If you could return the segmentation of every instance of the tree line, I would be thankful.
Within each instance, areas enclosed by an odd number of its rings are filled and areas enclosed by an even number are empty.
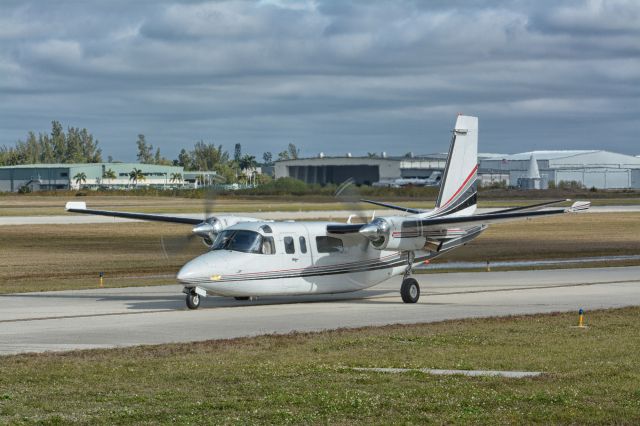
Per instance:
[[[4,166],[39,163],[43,164],[62,163],[94,163],[103,162],[102,155],[98,140],[85,128],[68,127],[66,133],[59,121],[52,121],[51,134],[29,132],[26,141],[19,141],[12,147],[0,146],[0,164]],[[238,171],[254,170],[260,166],[272,166],[274,161],[272,152],[263,152],[261,163],[253,155],[243,154],[241,145],[236,143],[232,157],[222,146],[200,140],[190,150],[183,148],[176,159],[170,160],[163,156],[159,147],[157,148],[147,141],[144,134],[139,134],[136,143],[137,161],[144,164],[172,165],[181,166],[188,171],[216,171],[226,182],[235,182],[247,174]],[[277,160],[299,159],[300,151],[295,144],[289,143],[286,149],[277,154]],[[110,155],[107,162],[115,162]]]
[[[38,163],[93,163],[102,162],[102,152],[99,146],[99,141],[85,128],[68,127],[66,134],[60,122],[52,121],[51,134],[41,133],[37,135],[33,131],[29,132],[26,141],[19,141],[12,147],[0,146],[0,165],[16,165]]]

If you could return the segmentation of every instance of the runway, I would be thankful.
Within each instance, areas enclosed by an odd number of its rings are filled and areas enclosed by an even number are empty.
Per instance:
[[[314,331],[347,327],[376,326],[388,324],[434,322],[450,319],[579,310],[585,308],[589,322],[589,310],[634,305],[640,305],[640,267],[435,274],[415,276],[421,284],[422,294],[419,304],[402,304],[398,291],[401,278],[396,278],[373,288],[356,293],[325,296],[266,298],[255,301],[241,302],[226,298],[212,297],[204,299],[199,311],[186,310],[183,293],[178,285],[166,286],[15,294],[0,296],[0,355],[34,352],[113,347],[219,339],[298,331]]]

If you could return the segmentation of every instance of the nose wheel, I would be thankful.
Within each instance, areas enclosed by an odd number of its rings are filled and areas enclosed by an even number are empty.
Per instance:
[[[195,292],[191,292],[186,295],[186,304],[188,308],[193,310],[197,309],[200,305],[200,296]]]
[[[420,296],[420,288],[418,283],[415,279],[411,278],[405,278],[402,283],[401,287],[401,291],[400,291],[402,299],[404,303],[416,303]]]

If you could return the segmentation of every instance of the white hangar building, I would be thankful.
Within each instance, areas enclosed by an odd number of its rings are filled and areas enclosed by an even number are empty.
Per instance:
[[[516,154],[479,154],[479,180],[481,184],[504,181],[508,186],[519,186],[532,189],[547,188],[550,182],[575,181],[582,183],[587,188],[609,189],[640,188],[640,157],[599,150],[562,150],[560,151],[535,151]],[[443,172],[447,154],[433,154],[418,156],[396,157],[388,157],[384,155],[376,157],[355,157],[351,156],[329,157],[319,155],[318,157],[279,161],[275,162],[275,178],[292,177],[306,182],[324,185],[328,183],[338,184],[353,176],[358,184],[370,185],[377,182],[406,178],[428,178],[435,171]],[[537,170],[531,165],[537,164]]]
[[[562,181],[574,181],[582,183],[587,188],[609,189],[640,188],[640,158],[628,155],[599,150],[568,150],[566,151],[534,151],[510,155],[498,154],[479,154],[479,174],[481,183],[485,184],[494,181],[505,181],[508,186],[516,186],[524,179],[536,178],[535,167],[531,167],[532,158],[536,160],[541,189],[547,188],[550,182],[558,183]]]
[[[275,178],[292,177],[310,184],[340,184],[352,176],[358,184],[370,185],[377,182],[386,181],[402,178],[417,178],[426,179],[435,171],[444,171],[447,154],[435,154],[420,156],[394,157],[388,157],[384,153],[380,157],[353,157],[349,155],[337,157],[326,157],[322,154],[317,157],[291,160],[283,160],[275,162]]]

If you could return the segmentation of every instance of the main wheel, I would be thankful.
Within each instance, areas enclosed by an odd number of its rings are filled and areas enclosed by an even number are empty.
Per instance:
[[[401,291],[400,291],[402,299],[404,303],[416,303],[420,296],[420,288],[418,283],[415,279],[411,278],[407,278],[403,280],[401,287]]]
[[[250,299],[251,298],[247,296],[244,296],[240,297],[234,297],[235,300],[242,301],[246,301]]]
[[[195,292],[187,294],[186,299],[186,304],[189,309],[196,309],[199,307],[200,303],[200,296],[196,293]]]

